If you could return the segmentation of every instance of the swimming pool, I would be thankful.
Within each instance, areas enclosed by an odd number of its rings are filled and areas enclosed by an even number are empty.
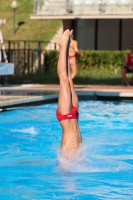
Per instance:
[[[72,164],[67,170],[63,171],[58,163],[58,153],[61,137],[61,128],[55,116],[55,111],[58,104],[49,104],[33,107],[24,108],[1,113],[0,118],[1,125],[0,130],[0,199],[3,200],[35,200],[58,199],[62,200],[66,199],[87,200],[108,200],[113,199],[118,200],[128,200],[133,199],[133,184],[132,180],[133,174],[133,102],[101,101],[80,101],[80,113],[79,124],[83,139],[82,156],[82,162],[79,166],[77,162]]]

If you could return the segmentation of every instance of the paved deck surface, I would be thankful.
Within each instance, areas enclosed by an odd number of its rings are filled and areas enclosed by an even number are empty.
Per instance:
[[[26,84],[28,85],[12,86],[4,87],[0,87],[0,93],[1,91],[0,100],[0,108],[1,110],[17,106],[28,105],[32,103],[43,102],[52,102],[57,101],[58,97],[59,87],[59,85],[32,85]],[[111,99],[118,100],[122,99],[129,100],[133,100],[133,87],[121,86],[101,86],[81,85],[75,85],[75,89],[80,99]]]

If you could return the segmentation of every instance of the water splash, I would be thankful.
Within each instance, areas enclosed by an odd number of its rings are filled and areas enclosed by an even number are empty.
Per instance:
[[[16,129],[10,131],[15,132],[17,132],[26,133],[34,135],[38,134],[38,130],[34,127],[27,127],[29,128]]]
[[[123,157],[117,157],[116,159],[116,155],[112,156],[108,155],[98,155],[98,150],[97,148],[96,152],[91,152],[92,147],[93,149],[92,145],[83,144],[81,147],[78,151],[74,158],[75,159],[67,159],[67,160],[61,157],[60,156],[59,151],[58,154],[58,167],[57,165],[58,171],[69,173],[69,172],[76,173],[88,173],[107,172],[111,172],[113,173],[121,171],[131,170],[133,167],[131,164],[124,162]]]

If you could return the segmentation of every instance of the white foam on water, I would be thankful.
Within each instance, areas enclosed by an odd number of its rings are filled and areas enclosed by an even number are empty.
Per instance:
[[[34,127],[27,127],[29,128],[16,129],[10,131],[15,132],[17,132],[26,133],[34,135],[38,134],[38,130]]]
[[[98,155],[98,150],[93,153],[92,154],[91,149],[92,145],[84,144],[83,144],[73,159],[65,159],[60,156],[59,151],[58,154],[58,171],[71,172],[78,172],[83,173],[90,172],[88,173],[105,172],[111,172],[115,173],[115,172],[131,170],[133,167],[133,166],[128,163],[124,162],[122,156],[121,158],[117,157],[117,155],[112,156],[108,155]]]

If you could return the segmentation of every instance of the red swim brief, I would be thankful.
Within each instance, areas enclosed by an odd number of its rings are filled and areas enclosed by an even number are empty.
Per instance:
[[[70,55],[68,56],[69,60],[77,56],[75,55]]]
[[[56,112],[56,116],[59,121],[70,119],[77,119],[79,114],[76,108],[77,107],[72,106],[71,112],[70,113],[65,115],[61,115],[58,110],[57,108]]]

